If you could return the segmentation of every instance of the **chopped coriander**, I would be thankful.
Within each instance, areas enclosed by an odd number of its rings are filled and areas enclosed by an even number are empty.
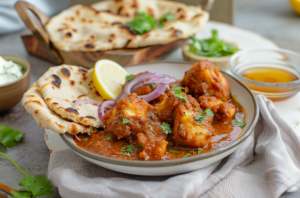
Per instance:
[[[129,122],[131,121],[125,118],[123,118],[123,124],[131,123]]]
[[[123,155],[131,156],[130,153],[132,153],[134,148],[134,146],[135,145],[131,144],[124,147],[121,147],[120,151],[123,152]]]
[[[109,136],[108,135],[107,140],[111,140],[112,138],[113,137]]]
[[[187,101],[185,97],[186,96],[181,95],[181,90],[179,89],[180,90],[176,90],[174,94],[174,96],[180,98],[180,101],[182,101],[186,102]]]
[[[126,82],[128,82],[134,78],[134,75],[132,74],[128,75],[125,77]]]
[[[156,88],[155,83],[154,85],[153,83],[149,85],[149,87],[154,88]]]
[[[201,122],[200,121],[196,123],[199,125],[202,126]]]
[[[175,16],[172,14],[167,14],[163,16],[158,20],[158,22],[159,24],[156,26],[160,28],[164,26],[165,22],[173,21],[176,20]]]
[[[196,40],[195,35],[191,37],[191,38],[193,42],[190,46],[190,47],[189,51],[195,54],[200,56],[211,57],[218,57],[227,56],[235,53],[238,49],[238,48],[233,45],[230,44],[225,42],[218,37],[218,33],[217,30],[212,30],[211,33],[212,33],[212,37],[208,39],[202,40]]]
[[[192,154],[190,153],[186,153],[182,158],[188,157],[188,156]]]
[[[153,131],[153,126],[149,125],[147,126],[149,126],[151,131]]]
[[[90,138],[83,138],[82,141],[86,141]]]
[[[205,116],[206,115],[200,114],[202,115],[197,115],[195,118],[196,120],[203,121],[207,119]]]
[[[128,102],[132,102],[132,100],[128,100]]]
[[[197,110],[199,105],[197,103],[196,108]]]
[[[212,118],[214,117],[214,113],[211,111],[212,110],[208,108],[204,110],[204,113],[208,115]]]
[[[236,119],[234,120],[235,124],[237,124],[240,128],[244,128],[242,127],[246,126],[246,122],[242,120]]]
[[[141,148],[143,148],[143,144],[141,142],[138,146]]]
[[[22,138],[25,134],[26,133],[21,133],[20,131],[12,129],[10,126],[5,126],[0,124],[0,145],[2,145],[5,149],[13,147],[17,145],[17,144]]]
[[[184,87],[176,86],[174,87],[173,87],[169,90],[178,91],[176,90],[181,90],[181,89],[185,90],[185,88]]]
[[[202,148],[198,148],[198,154],[199,154],[204,150]]]
[[[170,124],[165,122],[162,122],[164,123],[160,126],[163,130],[163,133],[166,134],[171,134],[172,132],[171,127],[170,129]]]
[[[172,153],[179,153],[180,155],[181,152],[171,149],[168,150]]]

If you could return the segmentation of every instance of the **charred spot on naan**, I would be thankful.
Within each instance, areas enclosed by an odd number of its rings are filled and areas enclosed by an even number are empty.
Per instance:
[[[65,38],[72,38],[72,33],[71,32],[67,32],[65,36],[67,37]]]
[[[78,115],[79,114],[77,110],[73,108],[69,108],[71,107],[67,108],[66,107],[66,111],[74,113]]]
[[[70,78],[70,73],[69,69],[65,68],[63,68],[62,67],[61,72],[63,75],[63,76],[68,78],[69,76]]]
[[[36,114],[39,114],[39,111],[41,110],[37,109],[33,112]]]
[[[81,100],[82,98],[86,98],[88,96],[85,94],[83,94],[77,97],[79,98],[77,99]]]
[[[95,48],[96,46],[92,43],[88,43],[84,45],[85,49],[91,50]]]
[[[136,36],[137,35],[135,31],[129,26],[125,25],[123,25],[119,27],[121,30],[125,30],[126,32],[127,33],[132,36]]]
[[[59,128],[64,130],[66,127],[62,125],[57,123],[56,121],[55,123]]]
[[[203,14],[205,13],[201,13],[196,15],[193,17],[193,20],[197,18],[199,18],[205,15]]]
[[[54,81],[51,81],[53,85],[57,87],[58,88],[60,88],[61,82],[61,81],[60,77],[55,74],[52,75],[52,76],[54,79]]]
[[[75,81],[73,80],[71,80],[70,83],[73,87],[75,85]]]
[[[137,0],[132,0],[133,2],[131,6],[133,8],[139,8],[139,5]]]
[[[182,34],[183,34],[181,30],[174,29],[170,29],[172,30],[171,36],[169,37],[178,37]]]
[[[29,103],[34,103],[42,107],[43,107],[43,104],[38,100],[30,100],[26,102],[25,101],[24,106],[25,106]]]
[[[92,116],[86,116],[86,118],[92,119],[96,120],[96,118]]]

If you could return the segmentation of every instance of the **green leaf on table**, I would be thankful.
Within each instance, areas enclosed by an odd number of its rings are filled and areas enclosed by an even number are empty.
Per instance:
[[[16,192],[12,190],[10,192],[14,197],[15,198],[31,198],[31,193],[29,192]]]
[[[169,123],[163,122],[164,123],[160,126],[163,130],[163,133],[166,134],[172,134],[172,131],[170,127],[171,125]]]
[[[246,122],[242,120],[236,119],[234,120],[235,124],[237,124],[240,128],[244,128],[242,127],[246,126]]]
[[[22,138],[25,134],[26,133],[21,133],[20,131],[12,129],[10,126],[5,126],[0,124],[0,145],[2,145],[5,149],[13,147],[17,145],[17,144]]]
[[[36,197],[37,196],[51,196],[54,192],[51,190],[53,187],[51,183],[46,177],[45,175],[38,175],[34,177],[31,175],[25,175],[25,177],[24,178],[19,180],[19,185],[24,187],[19,191],[31,192],[30,193],[32,194],[32,198]]]

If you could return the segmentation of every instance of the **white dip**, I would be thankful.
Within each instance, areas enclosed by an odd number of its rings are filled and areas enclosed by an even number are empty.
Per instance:
[[[0,86],[10,83],[16,80],[22,76],[23,76],[22,68],[23,67],[11,61],[7,61],[0,56]]]

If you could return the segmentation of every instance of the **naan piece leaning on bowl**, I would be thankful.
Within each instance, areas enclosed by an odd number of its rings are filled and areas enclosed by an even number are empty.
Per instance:
[[[24,95],[22,99],[22,103],[25,108],[34,118],[39,125],[44,128],[49,129],[55,132],[60,133],[65,133],[67,132],[71,134],[86,133],[90,134],[95,133],[99,130],[98,129],[90,126],[86,126],[76,123],[77,122],[68,121],[62,118],[57,114],[51,110],[49,109],[48,105],[47,105],[39,92],[38,82],[35,82]]]
[[[104,127],[98,116],[98,106],[94,104],[86,103],[77,104],[76,108],[72,108],[73,103],[79,100],[91,100],[102,104],[103,99],[96,90],[93,84],[92,77],[92,73],[93,69],[87,70],[81,67],[74,66],[62,65],[63,66],[52,67],[39,79],[37,83],[40,88],[40,92],[45,101],[50,109],[52,110],[63,118],[79,123],[86,126],[90,126],[98,128]]]
[[[175,2],[158,0],[112,0],[110,1],[105,1],[94,4],[91,7],[83,5],[75,5],[53,17],[47,24],[45,28],[48,33],[53,44],[59,49],[65,51],[101,51],[122,48],[135,48],[168,43],[178,39],[188,38],[193,35],[205,25],[209,18],[209,14],[198,7],[192,6],[188,6],[184,4]],[[126,23],[134,19],[134,13],[139,10],[151,15],[156,19],[168,14],[173,14],[177,20],[166,22],[162,28],[156,28],[142,35],[137,35]]]

